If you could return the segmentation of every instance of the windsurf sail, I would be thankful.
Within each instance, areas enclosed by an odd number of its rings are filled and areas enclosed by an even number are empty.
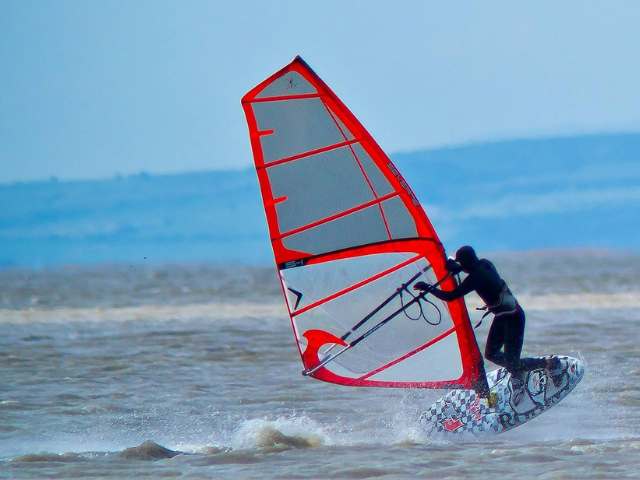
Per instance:
[[[305,373],[317,379],[342,385],[380,387],[475,388],[486,384],[482,360],[463,299],[446,303],[426,295],[417,295],[412,287],[417,282],[441,283],[444,289],[453,289],[456,281],[447,275],[445,251],[423,209],[406,182],[381,148],[344,104],[299,56],[248,92],[242,100],[279,278]]]

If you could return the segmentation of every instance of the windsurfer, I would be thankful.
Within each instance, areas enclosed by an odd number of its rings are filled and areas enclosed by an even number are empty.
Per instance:
[[[504,367],[511,373],[514,389],[521,389],[524,385],[525,371],[537,368],[553,369],[550,361],[540,358],[520,358],[523,343],[525,324],[525,313],[504,280],[500,276],[492,262],[486,259],[479,259],[471,246],[463,246],[456,253],[455,261],[451,259],[447,262],[447,269],[454,274],[464,271],[468,275],[453,291],[444,291],[424,282],[419,282],[414,285],[414,289],[428,292],[444,301],[451,301],[461,297],[475,290],[485,303],[485,309],[494,316],[486,342],[485,358],[496,364]]]

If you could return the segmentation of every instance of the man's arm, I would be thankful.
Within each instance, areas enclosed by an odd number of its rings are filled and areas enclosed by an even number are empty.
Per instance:
[[[423,282],[419,282],[414,288],[421,290],[426,290],[438,298],[444,301],[450,301],[461,297],[469,293],[475,289],[471,275],[466,277],[453,291],[444,291],[426,284]]]

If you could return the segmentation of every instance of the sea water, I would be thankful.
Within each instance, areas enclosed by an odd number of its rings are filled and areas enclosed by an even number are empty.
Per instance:
[[[581,358],[586,364],[585,378],[562,403],[523,426],[498,436],[464,437],[452,440],[430,437],[417,424],[419,413],[444,393],[439,391],[351,388],[322,383],[302,376],[299,357],[273,269],[202,265],[68,267],[46,270],[0,270],[0,478],[98,477],[105,478],[412,478],[637,478],[640,461],[640,257],[631,254],[594,252],[548,252],[496,255],[494,260],[527,311],[525,354],[565,354]],[[486,320],[476,333],[482,348],[489,324]],[[475,321],[477,297],[467,299]]]

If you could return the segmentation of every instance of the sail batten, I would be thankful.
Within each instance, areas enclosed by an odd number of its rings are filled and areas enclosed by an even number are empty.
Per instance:
[[[376,198],[367,202],[330,216],[320,219],[316,221],[299,227],[286,232],[283,232],[279,238],[283,238],[319,225],[336,220],[342,217],[383,202],[399,195],[399,192],[392,192],[382,197]]]
[[[242,101],[248,124],[252,148],[278,273],[304,369],[317,379],[350,386],[449,388],[470,388],[483,377],[481,358],[463,301],[443,302],[437,299],[416,299],[412,287],[417,281],[440,282],[444,288],[453,288],[455,282],[447,276],[444,250],[434,229],[407,183],[372,137],[342,102],[302,59],[298,57],[247,93]],[[335,351],[338,346],[340,355],[326,362]]]
[[[271,102],[289,100],[297,100],[302,99],[317,98],[321,96],[316,93],[308,93],[310,94],[286,95],[276,96],[256,98],[251,101],[251,103]]]
[[[258,167],[259,168],[267,169],[281,164],[290,162],[322,153],[326,152],[343,147],[356,143],[359,140],[354,139],[341,142],[336,144],[330,145],[313,150],[305,152],[300,153],[292,156],[279,159]]]

